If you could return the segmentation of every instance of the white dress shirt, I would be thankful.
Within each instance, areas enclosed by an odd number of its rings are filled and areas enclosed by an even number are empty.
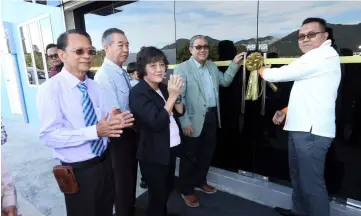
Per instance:
[[[206,94],[206,102],[208,107],[217,107],[216,91],[217,87],[216,89],[213,84],[213,80],[210,73],[208,68],[205,63],[203,66],[192,57],[191,57],[197,68],[200,75],[201,80],[203,83],[204,90]]]
[[[130,83],[132,87],[133,87],[140,82],[138,81],[140,80],[136,80],[132,79],[131,81],[130,79]]]
[[[335,49],[331,46],[331,41],[327,39],[321,46],[306,53],[293,62],[280,68],[263,69],[260,73],[266,81],[275,82],[295,81],[290,96],[286,121],[284,129],[290,131],[310,132],[315,135],[333,138],[335,137],[335,102],[337,97],[337,93],[341,77],[340,59],[338,54]]]
[[[53,148],[54,157],[61,161],[70,163],[84,161],[95,157],[96,155],[92,153],[91,146],[91,141],[98,139],[96,125],[92,126],[86,127],[84,119],[82,104],[82,93],[77,86],[81,81],[63,68],[61,72],[51,79],[48,80],[39,87],[37,98],[37,105],[40,124],[40,140],[47,146]],[[104,101],[104,92],[100,86],[90,79],[86,78],[84,82],[87,87],[88,94],[93,104],[98,121],[105,116],[107,106]],[[104,137],[103,142],[106,147],[108,138]]]
[[[170,118],[169,129],[170,127],[170,147],[173,147],[178,146],[181,142],[180,136],[179,133],[179,128],[173,116],[173,112],[172,111]],[[165,102],[167,102],[166,101],[163,95],[160,90],[155,91],[162,97]]]
[[[126,80],[129,75],[119,66],[107,58],[104,58],[104,62],[100,68],[95,74],[94,81],[101,85],[105,90],[107,94],[107,98],[110,107],[108,109],[110,113],[113,107],[123,112],[126,111],[130,111],[129,106],[129,94],[131,86],[130,87],[127,80]]]

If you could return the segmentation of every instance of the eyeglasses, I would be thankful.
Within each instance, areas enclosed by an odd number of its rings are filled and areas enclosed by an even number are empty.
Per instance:
[[[302,34],[298,36],[297,37],[298,41],[302,41],[307,37],[309,39],[315,38],[317,35],[317,34],[322,33],[326,33],[324,32],[309,32],[311,33],[306,34],[308,35]]]
[[[54,54],[52,55],[48,55],[46,56],[50,59],[54,59],[53,60],[60,58],[58,56],[58,54]]]
[[[78,49],[67,49],[70,51],[76,53],[74,54],[81,56],[79,55],[84,55],[86,51],[88,55],[95,56],[96,54],[96,49],[94,48],[86,49],[80,48]]]
[[[197,49],[195,50],[201,50],[203,47],[204,50],[208,50],[209,49],[209,45],[208,44],[206,45],[201,46],[203,45],[192,46],[195,48]]]

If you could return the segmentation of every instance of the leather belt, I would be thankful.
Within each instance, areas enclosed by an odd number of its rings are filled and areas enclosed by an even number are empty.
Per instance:
[[[75,169],[84,169],[89,168],[104,161],[108,155],[109,154],[108,149],[106,149],[101,156],[97,156],[88,160],[84,161],[71,163],[61,162],[62,165],[66,165],[70,166]]]

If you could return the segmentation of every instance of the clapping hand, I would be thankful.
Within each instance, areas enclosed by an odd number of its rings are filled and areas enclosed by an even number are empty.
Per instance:
[[[132,127],[135,119],[134,120],[133,114],[128,111],[122,112],[118,111],[114,106],[112,112],[110,119],[110,120],[115,119],[119,119],[119,121],[120,121],[124,120],[123,127],[123,128]]]
[[[168,89],[169,97],[172,98],[176,98],[181,94],[181,90],[183,83],[182,77],[178,75],[170,75],[170,77],[168,81]]]
[[[119,115],[118,113],[117,118],[111,118],[108,122],[109,113],[107,112],[103,118],[96,124],[96,128],[98,136],[99,137],[120,137],[123,131],[120,129],[124,128],[125,121],[123,117]]]
[[[124,120],[124,124],[123,127],[125,128],[132,127],[135,119],[134,120],[133,114],[128,111],[127,112],[123,112],[120,114],[121,118],[125,119]]]

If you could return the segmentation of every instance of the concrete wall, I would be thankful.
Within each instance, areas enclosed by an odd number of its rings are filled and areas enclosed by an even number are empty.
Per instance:
[[[4,1],[1,1],[2,6],[0,11],[2,22],[6,23],[10,25],[13,33],[14,49],[13,57],[15,56],[18,73],[19,87],[20,95],[23,95],[23,108],[25,109],[24,116],[25,121],[27,121],[31,124],[38,125],[38,119],[36,105],[36,101],[37,87],[30,87],[28,83],[27,73],[25,63],[25,58],[22,49],[21,40],[19,32],[18,25],[46,14],[49,14],[52,27],[53,41],[56,42],[57,37],[63,32],[65,31],[65,25],[63,13],[61,8],[26,2],[22,0],[8,0]],[[4,76],[1,76],[1,98],[2,116],[10,118],[15,118],[18,116],[11,113],[9,106],[9,99],[7,95],[7,90],[4,84]],[[6,71],[2,71],[3,74]]]

